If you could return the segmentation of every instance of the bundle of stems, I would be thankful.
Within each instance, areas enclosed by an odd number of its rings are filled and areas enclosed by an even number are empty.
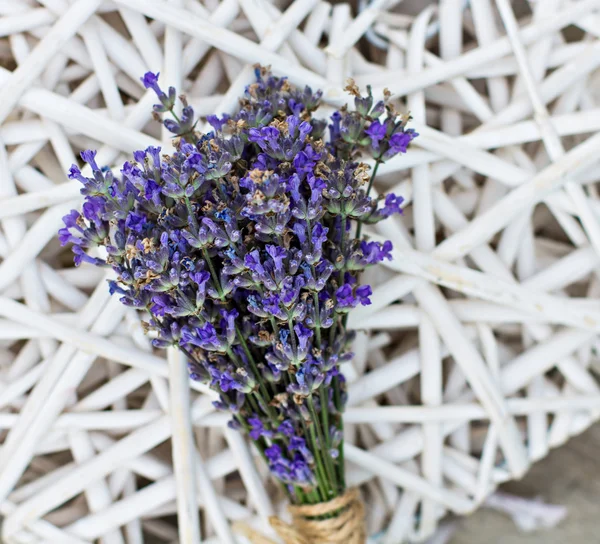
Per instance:
[[[208,116],[212,132],[199,133],[192,107],[170,87],[165,93],[158,84],[158,74],[148,73],[141,80],[158,94],[154,114],[173,135],[175,151],[168,156],[155,146],[135,153],[132,161],[124,163],[119,176],[96,164],[94,150],[80,154],[93,173],[88,178],[73,164],[69,176],[82,182],[85,199],[82,210],[69,213],[59,234],[63,244],[72,243],[76,266],[83,262],[114,268],[118,278],[108,286],[124,303],[147,312],[145,326],[157,349],[176,345],[187,357],[191,379],[206,383],[220,395],[215,406],[232,414],[230,425],[248,435],[293,504],[302,505],[331,501],[345,492],[342,415],[347,391],[340,365],[351,358],[347,314],[354,306],[370,304],[371,287],[358,283],[361,270],[391,257],[392,243],[366,240],[361,228],[401,212],[402,199],[392,194],[374,199],[369,195],[380,163],[404,151],[417,133],[405,127],[410,117],[397,114],[387,93],[375,102],[369,87],[365,97],[351,80],[346,90],[354,97],[352,106],[338,110],[326,121],[318,118],[320,91],[294,88],[285,78],[274,77],[265,69],[256,67],[256,81],[247,87],[235,116]],[[364,155],[376,159],[372,170],[360,160]]]

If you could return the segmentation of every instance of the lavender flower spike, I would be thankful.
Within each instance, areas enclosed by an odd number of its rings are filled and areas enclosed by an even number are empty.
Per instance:
[[[95,151],[84,151],[81,158],[92,167],[93,176],[87,179],[74,164],[68,176],[81,182],[85,200],[82,210],[69,213],[59,234],[61,244],[72,244],[75,265],[111,266],[119,279],[108,287],[125,304],[144,311],[155,348],[177,347],[186,355],[191,379],[204,382],[220,396],[215,406],[232,414],[231,426],[248,434],[293,502],[300,504],[324,502],[345,492],[342,432],[346,385],[339,365],[350,358],[351,331],[346,328],[347,313],[357,306],[371,304],[372,287],[360,283],[361,271],[391,257],[392,243],[368,241],[358,234],[361,224],[373,224],[401,212],[402,197],[391,194],[376,200],[369,195],[375,174],[359,158],[372,155],[378,164],[404,151],[417,134],[406,126],[408,118],[397,113],[387,97],[376,103],[370,93],[362,97],[354,84],[347,87],[355,96],[354,107],[334,112],[330,126],[312,116],[319,107],[320,91],[294,88],[286,79],[274,77],[257,67],[256,81],[247,87],[236,115],[208,118],[214,132],[198,133],[193,111],[182,97],[182,115],[175,116],[176,89],[161,90],[158,74],[146,73],[141,82],[158,96],[154,115],[172,114],[162,122],[176,136],[174,153],[162,156],[159,147],[136,152],[117,177],[96,165]],[[87,253],[100,246],[105,247],[105,261]]]

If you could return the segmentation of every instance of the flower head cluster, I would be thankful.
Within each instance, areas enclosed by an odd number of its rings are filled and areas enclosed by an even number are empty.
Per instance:
[[[87,178],[73,165],[69,176],[82,182],[85,202],[81,211],[68,214],[60,234],[61,243],[72,243],[76,262],[112,266],[119,278],[109,286],[125,304],[149,313],[147,325],[156,347],[178,346],[188,357],[191,378],[209,384],[220,396],[217,407],[233,413],[232,425],[245,430],[260,448],[274,473],[293,492],[295,500],[310,500],[311,494],[334,495],[342,489],[342,470],[337,464],[345,390],[339,364],[348,359],[350,335],[345,328],[345,316],[353,307],[370,304],[371,287],[358,283],[361,270],[391,257],[391,244],[357,239],[353,234],[355,223],[374,223],[401,211],[402,199],[392,194],[378,200],[368,196],[369,168],[355,159],[363,147],[382,160],[403,151],[414,136],[383,102],[373,105],[372,97],[356,97],[356,111],[335,112],[329,127],[330,141],[325,141],[326,124],[312,116],[319,105],[320,93],[291,86],[288,81],[257,68],[256,81],[247,88],[236,115],[207,118],[214,130],[206,134],[197,132],[192,108],[183,100],[183,113],[163,123],[176,136],[174,153],[166,155],[154,147],[134,153],[134,160],[125,163],[118,178],[97,165],[93,151],[81,153],[93,175]],[[156,113],[174,112],[176,90],[161,91],[156,74],[147,73],[142,82],[157,93]],[[331,488],[323,492],[322,480],[327,480]]]
[[[337,151],[338,155],[350,159],[356,152],[366,151],[378,162],[382,162],[400,153],[406,153],[409,144],[418,135],[414,130],[406,127],[407,123],[410,119],[410,115],[399,115],[390,99],[390,94],[386,89],[383,100],[375,102],[370,86],[367,87],[367,95],[363,97],[355,83],[350,80],[346,90],[355,97],[354,102],[354,109],[343,108],[332,115],[330,129],[331,144]]]

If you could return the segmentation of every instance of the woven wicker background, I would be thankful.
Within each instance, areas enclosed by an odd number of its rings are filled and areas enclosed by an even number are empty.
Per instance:
[[[72,268],[70,255],[55,239],[63,214],[80,203],[79,187],[64,176],[82,148],[99,148],[98,160],[117,169],[133,150],[168,142],[150,115],[153,96],[142,88],[138,77],[150,68],[185,92],[200,115],[233,110],[258,61],[297,84],[323,88],[325,102],[334,107],[347,99],[342,90],[348,76],[380,93],[388,86],[403,110],[411,110],[419,137],[410,153],[382,166],[376,190],[393,190],[407,199],[404,219],[386,221],[368,235],[393,239],[395,259],[366,277],[374,286],[373,304],[353,314],[350,323],[359,330],[354,359],[344,370],[349,382],[346,455],[350,482],[360,487],[368,508],[368,529],[385,544],[430,538],[445,513],[472,513],[500,483],[522,476],[531,465],[599,418],[600,245],[599,132],[600,1],[540,0],[511,4],[506,0],[372,2],[370,6],[309,0],[270,3],[266,0],[0,0],[0,435],[0,516],[4,517],[1,540],[7,544],[46,543],[236,542],[230,523],[243,519],[268,534],[267,517],[283,508],[282,498],[242,437],[224,428],[226,417],[213,411],[210,394],[196,384],[190,391],[184,363],[178,353],[153,352],[143,334],[139,316],[108,297],[104,272],[88,267]]]

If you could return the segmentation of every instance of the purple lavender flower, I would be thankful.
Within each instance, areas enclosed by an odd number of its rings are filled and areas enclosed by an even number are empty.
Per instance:
[[[161,103],[154,106],[154,111],[157,113],[162,113],[168,111],[172,111],[174,107],[176,98],[176,90],[172,87],[169,88],[168,95],[164,93],[158,84],[159,73],[148,72],[140,79],[146,89],[150,89],[154,91]],[[169,123],[172,120],[168,120]]]
[[[197,131],[193,109],[181,97],[180,115],[175,115],[176,90],[161,90],[158,74],[147,72],[141,82],[158,96],[153,112],[176,137],[174,152],[166,156],[158,146],[135,152],[118,175],[98,166],[94,150],[80,154],[93,173],[88,178],[73,164],[68,176],[81,182],[85,201],[81,210],[66,215],[59,236],[61,244],[72,244],[75,264],[110,265],[119,280],[109,282],[109,289],[125,304],[149,313],[145,328],[152,333],[154,348],[177,347],[188,357],[190,377],[207,385],[219,395],[215,406],[234,415],[230,425],[247,433],[264,455],[274,476],[290,491],[292,500],[315,502],[332,498],[343,491],[340,449],[342,413],[346,397],[345,382],[339,366],[350,358],[351,332],[346,330],[346,316],[353,307],[371,304],[372,287],[359,283],[362,270],[391,257],[392,243],[362,240],[354,224],[375,223],[401,211],[402,197],[387,195],[382,202],[369,196],[374,174],[360,159],[370,153],[378,164],[404,151],[417,133],[405,127],[408,117],[397,115],[387,98],[376,103],[369,90],[363,97],[353,85],[354,109],[345,108],[332,114],[328,141],[324,139],[326,124],[312,115],[319,108],[320,92],[293,87],[288,81],[257,68],[256,81],[247,87],[236,114],[207,117],[214,130],[206,135]],[[95,256],[99,246],[106,249],[106,261]]]
[[[279,462],[282,457],[282,452],[281,447],[275,444],[265,449],[265,454],[268,460],[274,463]]]
[[[257,440],[261,437],[271,438],[273,434],[272,432],[265,429],[263,421],[257,416],[253,416],[248,418],[248,423],[251,427],[249,434],[253,440]],[[276,445],[272,451],[277,451],[278,447]]]
[[[143,84],[146,89],[151,89],[159,96],[164,94],[158,85],[159,72],[155,74],[151,72],[147,72],[141,79]]]
[[[370,125],[365,131],[365,134],[369,136],[371,140],[371,144],[374,149],[378,149],[380,141],[385,138],[387,130],[386,125],[378,120],[374,120]]]
[[[372,291],[371,286],[367,285],[364,285],[357,287],[355,293],[358,300],[361,305],[370,305],[371,301],[369,297],[372,295]]]
[[[348,308],[354,307],[358,304],[354,296],[352,286],[348,284],[345,284],[336,291],[336,295],[337,301],[341,308]]]
[[[388,217],[391,215],[396,213],[401,214],[402,210],[401,205],[404,201],[404,197],[399,197],[391,193],[385,197],[385,202],[384,207],[379,211],[383,217]]]
[[[390,137],[389,144],[389,149],[386,153],[386,156],[390,157],[399,153],[406,153],[408,146],[413,139],[418,134],[411,130],[412,131],[401,132],[394,134]]]
[[[284,420],[279,426],[277,430],[284,435],[288,437],[291,437],[294,433],[294,427],[293,423],[289,420]]]
[[[387,241],[382,244],[378,242],[368,242],[364,241],[360,243],[364,262],[368,264],[376,264],[386,259],[391,261],[392,257],[391,255],[392,245],[391,241]]]
[[[93,171],[99,171],[100,169],[97,165],[95,159],[97,152],[94,150],[86,150],[81,152],[81,157],[85,162],[89,164]]]

